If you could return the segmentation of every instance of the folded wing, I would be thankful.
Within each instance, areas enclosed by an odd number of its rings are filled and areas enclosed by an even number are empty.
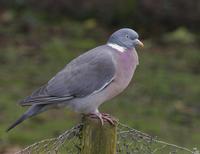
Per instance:
[[[77,98],[84,97],[93,93],[97,93],[105,88],[114,80],[115,76],[115,64],[113,60],[112,56],[109,51],[106,51],[105,46],[100,46],[82,55],[75,59],[67,65],[64,69],[57,73],[55,77],[54,77],[45,85],[41,87],[26,98],[19,104],[24,105],[45,104],[60,103],[72,99]]]

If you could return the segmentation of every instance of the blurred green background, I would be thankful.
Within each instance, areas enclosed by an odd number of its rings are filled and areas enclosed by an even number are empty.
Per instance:
[[[200,149],[200,34],[200,0],[136,0],[89,0],[85,1],[77,0],[45,0],[41,1],[33,0],[0,0],[0,153],[12,153],[26,146],[42,139],[56,136],[79,122],[80,116],[68,109],[54,110],[49,111],[26,121],[8,134],[4,130],[23,113],[27,109],[20,107],[16,102],[28,95],[36,88],[45,83],[71,60],[82,53],[92,48],[105,43],[109,35],[114,31],[123,27],[129,27],[135,29],[139,34],[145,45],[144,49],[138,49],[140,64],[136,72],[132,82],[126,91],[114,99],[102,105],[100,110],[111,114],[118,118],[120,122],[150,134],[166,141],[191,148],[196,147]]]

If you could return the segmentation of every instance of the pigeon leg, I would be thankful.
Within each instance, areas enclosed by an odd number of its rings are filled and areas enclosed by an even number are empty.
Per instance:
[[[105,116],[103,116],[103,120],[108,122],[109,123],[114,126],[115,125],[114,121],[110,118]]]
[[[95,119],[99,119],[103,127],[105,121],[106,122],[107,122],[114,126],[117,122],[117,120],[108,114],[106,113],[91,113],[87,115],[89,117]]]
[[[103,119],[104,119],[112,125],[114,125],[119,122],[115,119],[115,118],[110,115],[106,113],[102,113],[102,115]]]
[[[99,119],[101,123],[102,127],[104,125],[104,121],[102,117],[101,113],[91,113],[87,115],[89,117],[95,119]]]

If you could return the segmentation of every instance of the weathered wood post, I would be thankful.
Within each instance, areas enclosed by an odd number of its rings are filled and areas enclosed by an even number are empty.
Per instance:
[[[116,154],[116,150],[117,134],[117,127],[116,125],[114,126],[110,124],[107,122],[105,122],[103,126],[101,124],[99,120],[90,118],[89,117],[85,117],[83,120],[84,126],[83,125],[82,136],[82,143],[81,154]]]

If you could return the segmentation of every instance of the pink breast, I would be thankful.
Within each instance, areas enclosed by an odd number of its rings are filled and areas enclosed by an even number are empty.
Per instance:
[[[132,78],[137,65],[138,65],[138,59],[137,54],[135,50],[128,50],[124,52],[115,51],[113,52],[115,57],[117,67],[116,68],[116,73],[114,81],[104,90],[105,99],[104,101],[108,100],[114,97],[123,91],[129,84]]]
[[[115,96],[122,92],[129,84],[132,78],[136,67],[138,63],[137,53],[131,50],[130,50],[123,53],[117,53],[117,65],[116,76],[114,82],[112,84],[111,89],[112,87],[111,94],[113,96]]]

